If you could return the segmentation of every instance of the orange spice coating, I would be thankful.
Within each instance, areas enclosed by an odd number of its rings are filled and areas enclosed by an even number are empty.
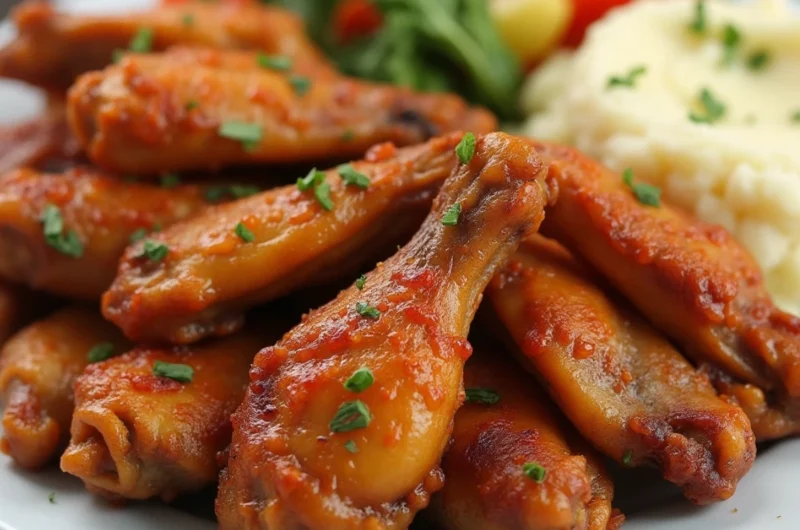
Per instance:
[[[166,171],[205,170],[244,164],[287,163],[361,156],[370,145],[388,140],[398,145],[414,145],[440,133],[461,130],[482,133],[496,129],[496,120],[488,111],[471,107],[460,97],[448,94],[421,94],[397,86],[372,84],[320,70],[316,65],[295,64],[289,72],[259,66],[257,53],[180,48],[153,55],[128,55],[119,63],[81,77],[70,90],[68,100],[70,123],[93,163],[110,170],[145,175]],[[261,134],[246,141],[221,136],[220,127],[233,121],[254,126]],[[294,86],[299,80],[307,86]]]
[[[334,169],[325,174],[334,206],[330,213],[322,208],[311,190],[302,192],[294,185],[274,189],[242,200],[208,208],[202,213],[153,236],[153,240],[166,245],[170,252],[163,261],[156,263],[140,258],[142,244],[130,247],[122,260],[117,277],[103,298],[103,314],[134,340],[163,340],[179,343],[193,342],[209,334],[230,331],[247,308],[288,293],[299,287],[324,283],[332,279],[355,274],[361,267],[387,254],[411,235],[429,210],[432,196],[457,163],[454,149],[462,135],[454,134],[401,150],[387,143],[373,148],[362,162],[354,162],[353,167],[371,179],[366,190],[345,184]],[[255,236],[254,242],[245,242],[233,230],[241,221]]]
[[[207,2],[193,2],[178,6],[163,5],[148,11],[136,11],[124,14],[88,15],[60,13],[47,1],[30,0],[15,8],[11,16],[20,34],[0,51],[0,76],[14,78],[52,90],[66,90],[80,74],[105,67],[111,63],[116,50],[127,50],[133,38],[143,29],[153,31],[152,51],[161,51],[176,45],[211,47],[223,49],[250,49],[273,55],[285,55],[302,64],[315,63],[320,70],[327,68],[325,59],[306,34],[303,24],[298,16],[282,8],[254,4],[249,6]]]
[[[0,176],[0,277],[51,293],[95,302],[112,281],[119,259],[129,242],[130,236],[139,229],[149,230],[159,226],[166,226],[195,212],[206,206],[202,188],[195,186],[181,186],[169,189],[153,185],[130,183],[88,168],[75,168],[60,174],[43,173],[30,169],[15,170]],[[83,255],[78,258],[63,254],[48,244],[43,232],[42,215],[48,203],[58,207],[64,220],[64,231],[74,231],[82,243]]]
[[[0,448],[21,466],[33,469],[41,467],[55,459],[58,451],[66,444],[73,407],[73,383],[88,363],[87,354],[94,345],[110,342],[118,353],[128,344],[117,330],[95,311],[79,306],[72,306],[61,310],[46,318],[29,325],[10,339],[0,352],[0,400],[5,408],[2,419],[4,435],[0,443]]]
[[[610,478],[592,450],[575,441],[576,436],[535,382],[520,372],[510,359],[502,359],[504,349],[489,341],[473,342],[476,353],[465,365],[464,388],[492,389],[498,393],[500,400],[495,404],[465,403],[456,414],[451,444],[442,462],[445,479],[444,489],[433,498],[436,518],[444,528],[454,530],[606,530],[612,511],[613,486]],[[546,475],[541,483],[523,474],[523,465],[533,462],[545,468]]]
[[[773,407],[795,419],[800,419],[800,318],[785,313],[776,308],[765,287],[761,271],[752,257],[721,227],[704,224],[669,206],[651,207],[639,203],[622,178],[570,148],[533,143],[549,166],[549,179],[559,187],[559,200],[548,212],[543,231],[589,262],[621,292],[652,322],[697,362],[710,364],[742,384],[758,387],[771,397],[763,408]],[[786,430],[754,418],[758,438],[789,434]]]
[[[469,164],[459,166],[446,181],[429,217],[408,245],[368,275],[362,291],[354,286],[342,292],[337,299],[309,315],[280,341],[256,355],[245,400],[234,416],[234,435],[228,468],[223,472],[216,508],[221,530],[327,528],[399,529],[407,527],[415,513],[427,505],[430,494],[442,486],[437,466],[449,438],[454,414],[462,398],[462,365],[472,350],[465,338],[483,290],[496,268],[511,254],[521,238],[539,228],[546,199],[542,168],[533,150],[515,138],[497,133],[478,138],[476,151]],[[357,399],[369,408],[372,421],[363,429],[334,433],[329,424],[343,403]],[[362,365],[373,371],[375,383],[358,394],[347,390],[342,384]],[[463,206],[456,226],[444,226],[440,219],[455,202]],[[375,307],[381,314],[365,317],[356,310],[360,301]],[[348,440],[355,444],[355,452],[347,449]]]
[[[686,496],[695,503],[704,504],[728,498],[732,495],[739,479],[751,468],[755,455],[755,440],[747,417],[740,408],[718,398],[707,377],[695,370],[670,344],[624,304],[617,304],[598,285],[598,279],[590,274],[559,245],[537,236],[526,242],[487,289],[487,298],[528,368],[540,378],[560,408],[582,434],[601,451],[622,464],[636,466],[650,462],[658,465],[666,479],[682,487]]]

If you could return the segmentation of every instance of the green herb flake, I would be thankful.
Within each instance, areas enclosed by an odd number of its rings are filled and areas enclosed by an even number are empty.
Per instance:
[[[491,405],[498,403],[500,399],[500,395],[495,390],[486,388],[468,388],[465,390],[466,396],[466,402],[471,403]]]
[[[193,368],[191,366],[184,364],[178,364],[161,361],[155,361],[153,368],[153,374],[157,376],[167,378],[184,383],[188,383],[193,380],[194,372]]]
[[[355,282],[355,286],[356,286],[358,290],[363,290],[364,287],[367,279],[366,275],[362,274]]]
[[[256,148],[263,138],[263,128],[260,124],[237,121],[229,121],[221,124],[217,132],[221,137],[241,142],[245,150],[250,151]]]
[[[112,63],[116,64],[120,62],[124,56],[125,52],[125,50],[119,49],[115,49],[113,50],[112,51]]]
[[[639,182],[634,182],[634,176],[632,168],[627,168],[623,173],[623,181],[633,192],[639,202],[643,204],[656,207],[660,206],[660,200],[661,190],[657,187],[650,184]]]
[[[332,432],[348,432],[359,429],[366,428],[372,420],[372,416],[366,404],[359,400],[346,402],[341,405],[337,411],[334,417],[329,423],[329,427]]]
[[[249,243],[255,241],[255,236],[251,230],[240,221],[235,227],[234,231],[236,235],[240,237],[243,241]]]
[[[231,196],[236,199],[246,198],[261,192],[261,188],[257,186],[253,185],[232,185],[228,187],[228,191]]]
[[[345,164],[338,166],[337,170],[339,175],[345,183],[346,185],[350,185],[358,187],[362,189],[367,189],[370,184],[370,180],[368,176],[358,171],[350,164]]]
[[[541,484],[544,482],[547,473],[545,468],[536,462],[529,462],[524,464],[522,469],[524,474],[530,479],[535,481],[536,483]]]
[[[181,20],[183,25],[187,27],[191,27],[194,25],[195,19],[194,15],[190,13],[188,13],[183,15]]]
[[[290,57],[282,55],[267,55],[260,52],[257,56],[257,63],[260,67],[271,70],[282,71],[289,71],[292,67],[292,60]]]
[[[626,450],[622,457],[621,463],[625,466],[629,466],[630,465],[632,461],[633,453],[631,449],[627,449],[629,450]]]
[[[43,233],[46,243],[60,253],[76,259],[82,257],[84,252],[84,247],[77,234],[73,231],[64,232],[64,224],[62,215],[60,209],[56,206],[52,204],[48,204],[44,207],[41,219],[43,226]]]
[[[296,75],[289,76],[289,81],[294,91],[297,95],[302,97],[307,94],[310,90],[312,85],[311,81],[308,77]]]
[[[348,440],[344,445],[345,450],[346,450],[350,453],[354,454],[358,453],[358,449],[354,440]]]
[[[305,176],[297,179],[297,186],[300,191],[306,191],[325,181],[325,173],[324,173],[314,168]]]
[[[48,500],[50,504],[57,504],[56,499],[56,493],[54,492],[50,492],[48,496]]]
[[[726,24],[723,29],[722,39],[723,53],[723,65],[728,66],[732,64],[736,58],[742,39],[741,34],[737,27],[731,24]]]
[[[359,315],[367,318],[376,319],[380,318],[380,311],[376,307],[372,306],[365,302],[358,302],[356,305],[356,310]]]
[[[90,363],[97,363],[109,359],[115,355],[115,349],[113,344],[108,342],[100,343],[93,346],[87,353],[87,358]]]
[[[160,179],[160,183],[161,187],[166,188],[173,188],[180,185],[181,181],[179,176],[174,173],[167,173],[162,175]]]
[[[707,27],[707,19],[706,0],[696,0],[694,8],[694,17],[688,26],[690,31],[699,35],[705,34]]]
[[[632,68],[628,73],[623,76],[612,76],[608,79],[607,88],[622,87],[634,88],[636,84],[637,78],[643,75],[647,72],[647,66],[640,65]]]
[[[143,249],[139,257],[145,257],[154,262],[159,262],[166,258],[169,252],[169,248],[165,244],[149,239],[143,242]]]
[[[185,105],[185,109],[186,111],[190,111],[195,109],[199,107],[199,103],[195,100],[189,100]]]
[[[314,194],[317,201],[326,211],[330,211],[333,209],[334,205],[333,201],[330,195],[330,186],[327,181],[323,181],[314,187]]]
[[[144,228],[139,228],[133,232],[129,237],[129,242],[132,244],[136,243],[144,239],[148,235],[149,231]]]
[[[367,367],[361,367],[350,376],[344,384],[345,389],[352,392],[357,393],[363,392],[371,386],[374,382],[374,373]]]
[[[800,110],[794,111],[791,115],[790,119],[793,123],[800,124]]]
[[[153,43],[154,35],[152,28],[143,27],[138,30],[131,40],[129,46],[129,50],[136,53],[146,53],[151,51]]]
[[[441,218],[441,223],[446,226],[452,226],[457,225],[460,215],[462,211],[462,207],[460,203],[452,204]]]
[[[351,129],[349,128],[345,130],[345,131],[342,135],[342,140],[345,142],[351,142],[355,137],[355,132]]]
[[[470,162],[474,155],[476,147],[476,138],[474,134],[468,131],[462,138],[455,148],[455,151],[461,164],[467,164]]]
[[[726,107],[723,103],[716,99],[709,89],[703,88],[700,93],[699,98],[699,103],[703,110],[703,113],[690,112],[689,119],[695,123],[699,123],[712,124],[722,119],[726,112]]]
[[[771,60],[771,54],[765,50],[758,50],[749,55],[746,63],[748,68],[752,71],[760,71],[765,69],[768,65]]]

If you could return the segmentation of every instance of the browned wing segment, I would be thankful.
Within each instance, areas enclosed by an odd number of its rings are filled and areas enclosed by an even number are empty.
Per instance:
[[[252,163],[287,163],[361,156],[372,144],[388,141],[401,145],[417,144],[439,133],[466,130],[482,133],[496,129],[496,119],[485,110],[469,107],[463,99],[450,94],[420,94],[395,86],[370,84],[298,65],[289,71],[261,67],[256,53],[190,49],[185,48],[154,55],[132,55],[102,71],[83,75],[70,90],[68,108],[72,126],[93,162],[110,170],[139,174],[156,174],[161,171],[203,170]]]
[[[576,435],[566,428],[564,422],[547,397],[508,360],[502,359],[504,349],[488,342],[472,342],[477,351],[465,366],[464,383],[468,400],[456,413],[451,445],[442,462],[445,479],[445,487],[434,499],[434,511],[440,524],[449,530],[606,530],[612,512],[613,484],[593,451],[576,442]],[[468,398],[479,390],[491,390],[499,396],[498,403],[470,402]],[[525,465],[541,466],[542,475],[525,475]]]
[[[406,528],[414,514],[428,503],[429,494],[442,486],[437,466],[446,445],[461,394],[462,367],[471,350],[465,338],[482,291],[497,267],[511,254],[521,238],[538,228],[547,196],[543,183],[544,174],[534,151],[519,140],[497,133],[478,138],[475,154],[467,165],[460,165],[447,180],[428,218],[409,244],[367,276],[362,291],[354,286],[342,292],[337,299],[311,314],[273,347],[265,348],[256,356],[245,401],[234,415],[234,434],[229,465],[222,478],[216,512],[222,529],[326,528],[332,530],[355,528]],[[457,223],[445,226],[440,219],[456,203],[462,207]],[[346,382],[359,369],[371,371],[373,384]]]
[[[43,173],[30,169],[15,170],[0,177],[0,277],[52,293],[95,302],[111,283],[117,268],[118,260],[136,232],[166,226],[199,210],[206,205],[202,188],[195,186],[182,186],[169,189],[153,185],[130,183],[89,169],[77,168],[58,174]],[[58,233],[46,234],[48,212],[51,220],[60,216],[63,225]]]
[[[200,46],[227,49],[253,49],[272,55],[287,55],[300,64],[313,64],[322,69],[328,68],[325,60],[306,34],[301,20],[289,11],[272,6],[252,5],[247,6],[228,3],[192,2],[181,5],[162,5],[152,10],[110,15],[83,15],[60,13],[47,1],[30,0],[15,9],[12,16],[20,34],[0,52],[0,76],[14,78],[53,90],[66,90],[80,74],[105,67],[112,62],[116,52],[127,50],[139,34],[140,49],[164,50],[175,45]]]
[[[800,318],[786,314],[775,307],[765,288],[760,270],[750,255],[722,228],[703,224],[667,205],[652,207],[641,204],[619,176],[570,148],[534,143],[549,166],[549,176],[559,187],[559,201],[550,209],[543,230],[589,262],[644,313],[655,325],[676,342],[698,363],[709,363],[740,383],[762,389],[766,394],[761,401],[762,410],[768,411],[768,405],[776,407],[772,414],[794,418],[781,429],[768,419],[752,417],[760,439],[797,432],[800,415]]]
[[[597,279],[588,274],[563,248],[553,242],[538,237],[525,243],[487,290],[491,306],[515,343],[525,363],[543,382],[562,410],[583,435],[604,453],[624,465],[639,465],[649,462],[657,464],[666,479],[682,487],[686,496],[694,502],[702,504],[729,498],[733,493],[738,481],[749,469],[755,457],[755,444],[749,421],[741,409],[718,398],[707,377],[699,373],[662,337],[625,305],[616,303],[597,285]]]
[[[66,442],[73,409],[73,383],[89,361],[87,356],[93,347],[100,345],[119,352],[128,344],[118,331],[95,312],[77,305],[60,310],[47,318],[29,325],[9,340],[0,353],[0,400],[5,408],[2,421],[4,435],[0,443],[0,448],[20,465],[27,468],[37,468],[51,462]]]
[[[294,185],[275,189],[239,201],[213,207],[152,237],[170,250],[165,259],[157,263],[141,258],[141,245],[132,247],[123,258],[117,278],[103,299],[103,314],[136,340],[166,340],[178,343],[192,342],[212,333],[231,330],[231,324],[240,321],[242,312],[249,307],[287,293],[299,287],[317,284],[354,274],[360,267],[388,254],[416,230],[429,209],[432,196],[456,164],[454,148],[462,135],[454,134],[417,146],[398,150],[387,144],[373,148],[363,162],[353,163],[353,167],[369,179],[367,190],[346,185],[335,169],[326,172],[326,182],[330,187],[332,210],[327,212],[315,197],[313,190],[302,192]],[[253,233],[253,242],[243,241],[234,229],[241,222]]]

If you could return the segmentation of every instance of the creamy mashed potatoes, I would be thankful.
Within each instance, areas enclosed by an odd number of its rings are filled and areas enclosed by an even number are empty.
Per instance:
[[[703,16],[697,12],[697,2],[688,0],[649,0],[619,8],[593,27],[581,48],[573,54],[555,56],[532,75],[525,90],[523,104],[531,116],[524,130],[528,135],[572,144],[618,171],[630,167],[638,178],[660,185],[667,200],[697,214],[702,219],[725,226],[754,254],[764,269],[768,284],[779,304],[800,314],[800,19],[785,2],[772,1],[739,5],[707,1]]]

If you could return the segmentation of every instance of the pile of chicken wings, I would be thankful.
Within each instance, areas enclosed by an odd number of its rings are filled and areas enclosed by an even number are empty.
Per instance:
[[[499,133],[495,117],[452,94],[429,94],[343,77],[320,54],[295,15],[276,7],[189,2],[116,17],[60,14],[49,3],[28,1],[14,12],[19,35],[0,52],[0,74],[48,90],[49,104],[42,117],[0,132],[0,398],[3,408],[1,448],[20,466],[34,470],[56,461],[91,492],[114,500],[159,498],[168,501],[218,483],[216,514],[221,530],[401,529],[413,524],[455,530],[607,529],[621,526],[624,516],[613,508],[613,486],[600,454],[625,467],[654,466],[696,504],[728,499],[755,459],[756,442],[800,433],[800,320],[774,307],[753,258],[720,227],[705,225],[672,207],[628,176],[615,174],[570,148]]]

